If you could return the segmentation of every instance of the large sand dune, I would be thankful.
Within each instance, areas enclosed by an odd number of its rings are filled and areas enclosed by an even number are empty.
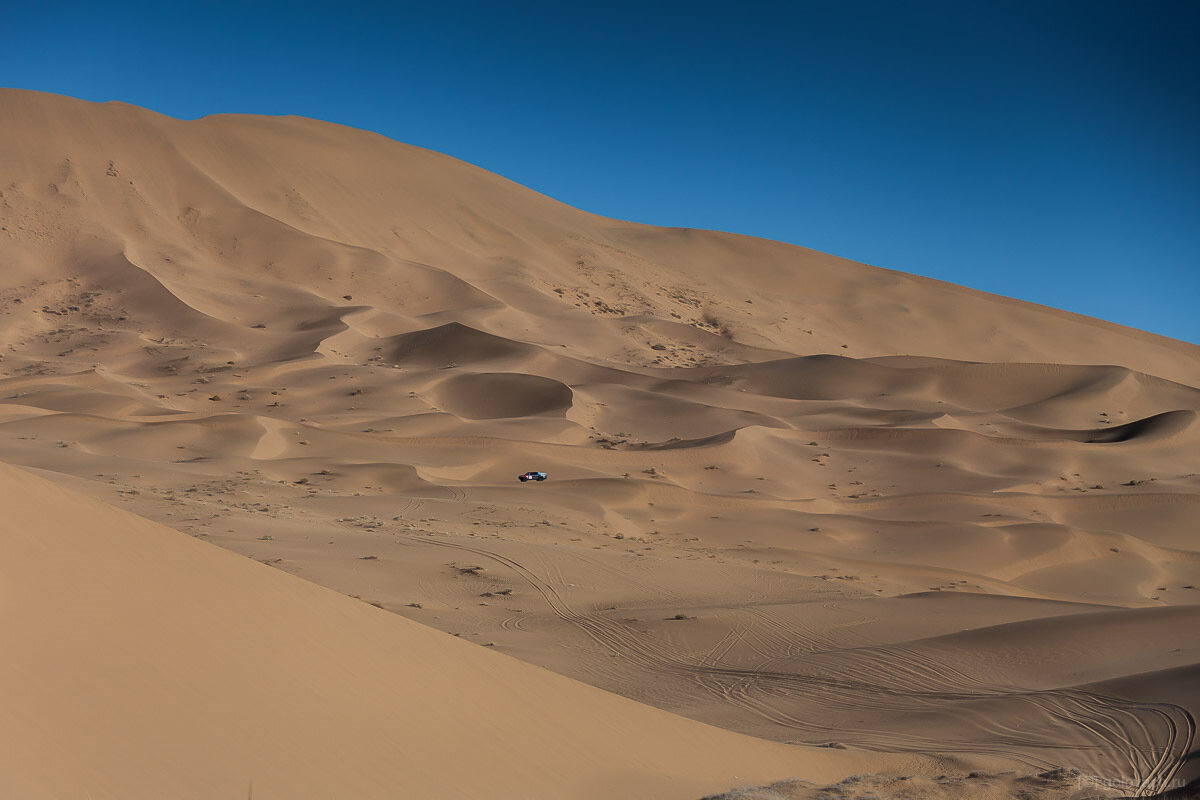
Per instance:
[[[775,742],[834,745],[831,762],[766,742],[727,744],[757,775],[831,781],[850,768],[896,770],[886,753],[951,756],[960,764],[1038,772],[1063,767],[1142,796],[1200,778],[1193,752],[1200,655],[1200,348],[1116,325],[745,236],[635,225],[585,214],[464,163],[360,131],[305,119],[222,116],[182,122],[131,106],[0,91],[0,333],[0,460],[38,469],[61,484],[468,641],[427,657],[458,662],[445,686],[477,682],[498,651],[662,710]],[[651,782],[644,765],[613,749],[598,757],[624,785],[702,793],[732,761],[703,756],[714,771],[677,783],[694,768],[684,758]],[[322,646],[279,635],[245,661],[275,664],[289,648],[370,649],[354,625]],[[178,550],[225,564],[266,587],[303,585],[203,548]],[[402,637],[435,635],[365,607],[353,613]],[[559,774],[529,768],[528,794],[545,797]],[[636,728],[637,704],[598,712],[581,699],[577,715],[609,713]],[[170,683],[195,667],[183,655],[158,677]],[[550,472],[547,483],[519,485],[514,476],[531,468]],[[651,715],[659,723],[717,735],[692,722]],[[77,581],[63,578],[53,590],[66,604]],[[569,696],[612,699],[563,681]],[[152,602],[148,584],[121,608]],[[322,593],[321,608],[356,609]],[[111,766],[114,788],[129,772]]]

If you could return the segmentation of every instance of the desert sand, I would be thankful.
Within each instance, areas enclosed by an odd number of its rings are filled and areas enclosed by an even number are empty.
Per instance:
[[[9,647],[0,786],[35,797],[297,797],[692,797],[772,783],[794,796],[865,773],[843,789],[941,797],[1149,795],[1200,780],[1193,735],[1200,698],[1200,347],[1116,325],[748,236],[624,223],[578,211],[469,164],[366,132],[296,117],[218,116],[183,122],[127,105],[0,90],[0,462],[0,486],[5,498],[0,617]],[[547,470],[546,483],[517,483],[524,470]]]

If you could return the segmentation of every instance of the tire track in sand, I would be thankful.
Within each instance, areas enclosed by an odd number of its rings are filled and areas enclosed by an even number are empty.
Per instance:
[[[1038,691],[980,683],[964,673],[910,648],[895,646],[847,651],[862,657],[850,677],[846,668],[835,674],[813,674],[723,666],[721,660],[741,638],[752,635],[747,625],[728,634],[699,659],[677,647],[654,641],[623,624],[599,615],[576,613],[554,586],[515,559],[477,546],[422,538],[420,543],[467,552],[507,568],[536,591],[556,617],[577,627],[603,649],[644,670],[675,676],[699,685],[723,702],[732,703],[778,725],[815,734],[829,734],[831,729],[782,710],[779,703],[799,699],[847,708],[910,712],[939,710],[950,705],[992,700],[1016,701],[1029,705],[1048,730],[1042,738],[1029,726],[1009,727],[971,716],[976,728],[988,736],[952,741],[885,730],[853,729],[854,736],[841,738],[868,749],[929,752],[988,753],[1012,758],[1040,769],[1063,766],[1034,754],[1062,750],[1052,734],[1067,729],[1095,743],[1067,749],[1098,752],[1123,780],[1132,775],[1139,797],[1163,792],[1191,752],[1196,732],[1195,719],[1185,709],[1169,704],[1138,703],[1075,689]],[[799,633],[775,618],[769,623],[771,639]],[[820,646],[825,638],[811,632],[802,646]]]

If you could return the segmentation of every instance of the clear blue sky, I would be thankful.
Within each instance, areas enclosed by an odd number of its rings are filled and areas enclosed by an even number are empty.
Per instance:
[[[164,3],[7,3],[0,31],[0,84],[99,100],[118,99],[186,119],[218,112],[298,114],[360,127],[459,157],[585,210],[639,222],[720,229],[784,240],[855,259],[1067,309],[1200,343],[1200,0],[941,2],[624,2]]]

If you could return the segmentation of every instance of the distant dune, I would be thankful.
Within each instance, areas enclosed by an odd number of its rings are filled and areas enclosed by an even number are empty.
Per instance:
[[[481,169],[370,133],[307,119],[224,115],[183,122],[130,106],[0,89],[0,460],[41,474],[4,467],[0,621],[9,635],[0,788],[17,797],[465,797],[689,797],[776,782],[775,795],[809,797],[857,772],[872,776],[836,789],[849,797],[919,786],[930,797],[1073,796],[1078,791],[1145,796],[1198,781],[1194,716],[1200,708],[1200,347],[1117,325],[746,236],[624,223],[575,210]],[[273,570],[185,538],[178,531],[272,566]],[[524,470],[547,470],[546,483],[517,483]]]

